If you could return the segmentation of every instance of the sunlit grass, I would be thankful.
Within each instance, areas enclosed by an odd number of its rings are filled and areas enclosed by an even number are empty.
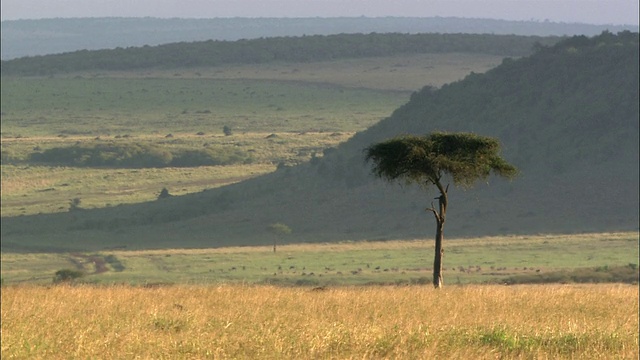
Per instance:
[[[435,290],[428,286],[343,287],[320,290],[263,286],[179,286],[148,288],[128,287],[55,286],[50,288],[28,286],[2,287],[2,358],[168,358],[177,359],[222,358],[244,359],[375,358],[413,359],[444,358],[484,359],[509,358],[600,359],[604,358],[635,359],[638,354],[638,308],[637,287],[620,285],[558,286],[475,286],[451,287]]]
[[[324,149],[335,146],[349,138],[353,133],[288,133],[258,133],[236,134],[230,136],[214,135],[176,134],[170,139],[157,135],[142,135],[124,139],[104,138],[97,140],[92,137],[78,136],[67,138],[27,138],[3,140],[3,150],[8,150],[24,158],[36,147],[43,149],[68,146],[78,143],[114,142],[119,143],[136,142],[162,145],[169,148],[176,147],[199,149],[205,146],[217,146],[239,149],[250,156],[251,164],[182,168],[145,168],[139,169],[66,167],[22,164],[16,165],[2,165],[2,216],[68,211],[71,199],[79,198],[84,209],[135,203],[154,200],[163,188],[167,188],[172,195],[183,195],[234,183],[274,171],[279,163],[292,165],[308,161],[313,156],[322,156]]]

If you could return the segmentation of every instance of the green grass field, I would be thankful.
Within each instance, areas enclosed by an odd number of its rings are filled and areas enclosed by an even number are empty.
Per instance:
[[[182,133],[221,133],[223,125],[231,126],[239,132],[328,131],[357,131],[372,125],[408,100],[408,94],[427,85],[437,86],[460,79],[472,71],[483,72],[498,64],[501,59],[496,56],[460,54],[440,54],[327,62],[307,64],[276,64],[249,66],[228,66],[207,69],[94,74],[81,74],[44,78],[26,78],[2,77],[2,134],[4,138],[54,135],[124,135]]]
[[[2,85],[3,136],[82,135],[121,135],[185,133],[221,133],[224,125],[230,126],[238,132],[327,131],[352,131],[365,128],[385,116],[405,101],[406,94],[385,92],[363,89],[339,89],[329,86],[289,83],[278,81],[208,79],[124,78],[47,78],[43,79],[4,79]]]
[[[30,283],[51,283],[55,272],[62,269],[81,270],[87,274],[81,281],[102,284],[124,283],[133,284],[185,284],[216,284],[225,283],[297,285],[317,286],[326,285],[345,285],[431,283],[434,242],[430,238],[411,241],[359,242],[328,244],[304,244],[279,246],[274,254],[272,246],[207,249],[182,249],[125,251],[115,249],[89,253],[49,253],[35,254],[2,253],[2,278],[5,284]],[[609,268],[630,266],[637,274],[638,256],[638,233],[610,233],[600,234],[484,238],[472,239],[447,239],[445,243],[444,274],[445,284],[459,284],[497,282],[515,276],[540,276],[559,271],[575,271],[587,268],[599,268],[604,271]]]

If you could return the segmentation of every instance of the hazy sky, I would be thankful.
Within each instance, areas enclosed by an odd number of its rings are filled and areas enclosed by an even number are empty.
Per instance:
[[[194,18],[235,17],[316,17],[363,16],[372,17],[389,16],[446,17],[489,18],[511,20],[532,20],[562,22],[578,22],[594,24],[638,25],[638,0],[632,0],[234,0],[1,0],[1,20],[65,17],[171,17]]]

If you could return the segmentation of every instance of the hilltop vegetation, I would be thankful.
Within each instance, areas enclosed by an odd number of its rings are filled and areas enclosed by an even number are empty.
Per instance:
[[[250,40],[224,41],[184,42],[134,48],[120,48],[108,50],[82,50],[69,53],[31,57],[2,61],[2,75],[47,75],[83,71],[106,71],[163,68],[186,68],[220,66],[226,64],[256,64],[278,62],[300,62],[323,61],[347,58],[362,58],[409,54],[466,52],[515,56],[522,56],[530,53],[534,44],[551,44],[557,41],[556,37],[500,35],[452,34],[372,34],[342,34],[341,35],[263,38]]]
[[[62,214],[3,218],[3,250],[31,244],[50,249],[80,248],[110,244],[137,247],[203,247],[269,243],[263,231],[268,224],[280,222],[293,228],[292,242],[356,239],[422,238],[431,226],[423,210],[431,196],[397,186],[387,186],[375,180],[363,160],[362,149],[374,142],[403,133],[423,134],[433,131],[468,131],[499,138],[503,144],[505,158],[522,170],[522,176],[512,183],[494,185],[469,192],[451,191],[451,204],[464,204],[449,210],[450,218],[448,236],[473,236],[510,233],[521,234],[532,233],[637,230],[638,166],[638,33],[617,34],[605,33],[593,38],[574,37],[552,46],[541,46],[533,56],[517,59],[505,59],[501,65],[485,74],[471,74],[463,80],[436,89],[427,87],[417,92],[388,118],[335,149],[324,151],[322,156],[296,167],[281,167],[277,172],[227,187],[150,203]],[[41,238],[46,231],[46,242]]]

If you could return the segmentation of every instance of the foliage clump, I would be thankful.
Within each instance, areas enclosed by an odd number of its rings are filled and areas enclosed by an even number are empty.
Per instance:
[[[111,265],[111,266],[114,271],[119,272],[123,271],[125,268],[123,264],[120,261],[115,255],[110,254],[104,257],[105,262],[106,262]]]
[[[273,252],[276,252],[277,244],[277,239],[286,235],[291,234],[292,230],[290,227],[285,224],[281,223],[274,223],[267,226],[267,230],[274,235]]]
[[[76,211],[81,210],[80,203],[81,205],[82,200],[79,198],[74,198],[70,200],[69,205],[69,211]]]
[[[168,150],[157,145],[134,143],[127,144],[79,144],[67,147],[59,147],[32,153],[28,160],[35,163],[43,163],[51,165],[86,167],[114,167],[127,168],[184,167],[226,165],[251,162],[250,156],[236,149],[215,149],[211,148],[201,149],[182,149]]]
[[[472,185],[476,180],[486,179],[491,173],[510,178],[518,174],[516,169],[499,156],[500,143],[496,139],[468,133],[450,133],[437,132],[426,136],[417,136],[409,135],[391,139],[368,148],[366,156],[376,164],[373,169],[374,175],[391,180],[403,178],[409,182],[435,184],[434,180],[439,179],[445,174],[451,175],[454,183],[466,186]]]
[[[158,196],[158,199],[163,199],[168,198],[172,196],[169,192],[167,188],[165,187],[164,189],[163,187]]]
[[[56,270],[53,281],[54,283],[58,283],[71,282],[77,279],[84,277],[85,273],[83,271],[71,269],[62,269],[57,271]]]

